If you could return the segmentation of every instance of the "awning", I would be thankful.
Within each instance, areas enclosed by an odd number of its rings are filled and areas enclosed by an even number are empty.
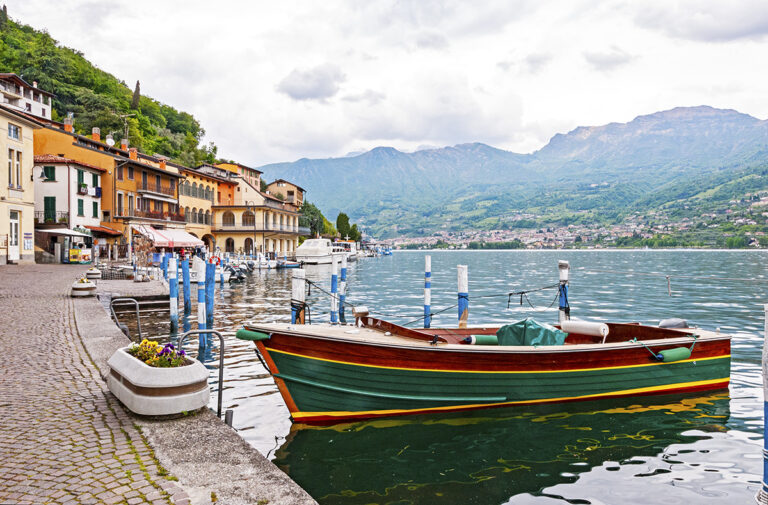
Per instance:
[[[93,232],[105,234],[113,236],[119,236],[123,234],[121,232],[111,228],[103,226],[93,226],[85,225],[85,228],[89,229]]]
[[[58,228],[54,229],[39,229],[35,232],[43,233],[72,236],[87,237],[91,237],[89,235],[69,229],[63,228]]]
[[[151,240],[156,248],[197,247],[205,244],[200,240],[183,230],[177,229],[167,229],[159,230],[147,225],[132,226],[134,230]]]

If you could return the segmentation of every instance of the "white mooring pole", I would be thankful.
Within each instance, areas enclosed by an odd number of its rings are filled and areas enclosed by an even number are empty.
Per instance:
[[[764,342],[762,356],[763,391],[764,397],[764,430],[763,453],[763,477],[761,487],[756,496],[757,503],[763,505],[768,505],[768,304],[764,304]]]

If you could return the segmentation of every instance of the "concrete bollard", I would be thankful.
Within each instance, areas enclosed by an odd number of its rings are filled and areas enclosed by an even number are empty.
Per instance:
[[[341,323],[345,323],[345,307],[344,307],[346,295],[347,283],[347,256],[343,255],[341,261],[340,279],[339,292],[339,319]]]
[[[568,300],[568,289],[570,265],[568,261],[561,260],[558,262],[559,278],[559,322],[562,323],[570,319],[570,308]]]
[[[431,255],[425,255],[425,273],[424,296],[424,328],[430,328],[431,324]]]
[[[206,303],[206,324],[208,329],[213,329],[214,309],[215,274],[216,266],[214,263],[206,263],[205,279],[206,297],[205,295]]]
[[[295,269],[292,273],[291,311],[291,324],[305,324],[305,296],[306,292],[305,285],[305,269]]]
[[[467,326],[469,305],[468,290],[468,267],[465,265],[457,265],[458,275],[458,312],[459,328],[466,328]]]
[[[177,261],[175,258],[170,258],[168,262],[169,276],[169,280],[170,314],[170,320],[171,334],[177,333],[178,329],[178,283],[177,274],[178,276]]]
[[[338,258],[336,255],[332,255],[332,263],[331,286],[331,307],[330,320],[332,324],[338,323],[338,299],[337,295],[338,289]]]
[[[191,291],[190,280],[189,259],[185,258],[181,263],[182,267],[183,298],[184,304],[184,311],[185,315],[189,315],[191,311]]]

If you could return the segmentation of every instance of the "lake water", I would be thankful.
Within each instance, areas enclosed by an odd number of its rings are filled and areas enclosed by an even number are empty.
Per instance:
[[[416,320],[422,314],[424,254],[432,254],[432,311],[456,304],[456,264],[469,265],[470,324],[513,322],[531,316],[548,323],[558,320],[554,289],[528,295],[536,310],[514,298],[509,308],[504,293],[557,283],[557,260],[567,259],[572,265],[570,296],[572,317],[600,321],[636,321],[655,325],[663,318],[681,317],[696,325],[733,334],[730,390],[706,394],[664,396],[391,418],[318,427],[293,424],[272,379],[256,359],[252,344],[237,341],[232,334],[246,321],[289,321],[290,271],[254,271],[245,282],[216,289],[215,328],[226,330],[224,409],[234,409],[234,426],[246,440],[265,454],[322,504],[616,504],[749,503],[757,492],[762,472],[762,386],[760,369],[764,303],[768,301],[768,278],[765,266],[768,253],[758,251],[480,251],[396,252],[393,256],[363,259],[349,266],[348,301],[369,307],[371,313],[402,324]],[[309,298],[312,321],[327,321],[330,304],[327,296],[313,288]],[[168,322],[156,315],[142,320],[145,330],[154,335],[168,334]],[[329,287],[330,266],[308,267],[307,278]],[[455,307],[434,317],[433,326],[457,324]],[[671,275],[671,297],[664,275]],[[627,271],[654,275],[623,275]]]

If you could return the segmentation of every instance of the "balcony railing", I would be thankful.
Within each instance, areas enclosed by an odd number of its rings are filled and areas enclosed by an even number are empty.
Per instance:
[[[185,218],[184,212],[151,211],[139,209],[118,209],[116,216],[122,218],[131,217],[135,217],[149,219],[184,222]]]
[[[46,212],[44,211],[35,211],[34,216],[35,224],[41,224],[48,225],[59,224],[67,226],[69,225],[69,213],[66,211]]]
[[[296,233],[302,234],[303,227],[289,225],[271,224],[272,223],[264,224],[245,224],[241,222],[232,222],[228,223],[220,222],[215,222],[211,225],[213,230],[222,231],[239,231],[262,232],[273,232]]]
[[[145,191],[152,192],[169,196],[174,197],[176,196],[176,186],[151,184],[152,183],[142,183],[139,188],[139,191]]]

